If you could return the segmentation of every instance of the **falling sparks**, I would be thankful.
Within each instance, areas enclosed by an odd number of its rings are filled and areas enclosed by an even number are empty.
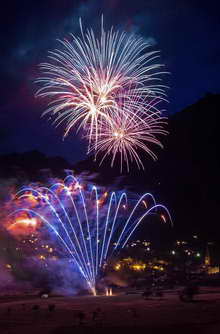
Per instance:
[[[66,193],[66,186],[73,189],[78,180],[73,176],[69,174],[64,181],[53,184],[50,188],[42,187],[28,188],[29,192],[24,188],[18,192],[16,196],[21,199],[19,208],[9,215],[10,219],[19,217],[21,214],[29,216],[29,222],[40,222],[40,226],[48,227],[48,231],[52,233],[53,237],[63,246],[71,261],[75,263],[83,277],[86,280],[91,291],[95,294],[96,281],[100,271],[110,257],[124,247],[130,239],[134,232],[149,214],[153,213],[158,214],[161,209],[171,222],[171,218],[168,209],[160,204],[156,204],[154,197],[149,193],[144,194],[137,200],[135,204],[124,211],[123,204],[130,202],[125,192],[118,194],[114,192],[99,194],[97,187],[88,188],[93,192],[80,189],[75,193],[70,195]],[[54,248],[48,243],[40,244],[35,248],[40,250],[39,260],[44,261],[53,254]],[[45,204],[43,197],[41,201],[35,206],[26,200],[30,193],[38,195],[42,194],[47,195],[47,200]],[[22,243],[32,243],[39,239],[33,234],[33,239],[22,240]],[[148,199],[148,208],[143,208],[143,200]],[[144,269],[137,264],[133,264],[136,265],[135,270]],[[102,202],[105,197],[105,203]]]
[[[139,111],[136,107],[123,105],[123,101],[120,111],[115,111],[114,117],[111,121],[111,123],[105,120],[99,123],[99,127],[100,133],[98,143],[94,140],[88,152],[94,152],[96,160],[99,155],[102,155],[100,165],[109,156],[111,156],[111,167],[113,167],[116,159],[120,162],[120,169],[123,170],[123,165],[126,164],[127,169],[129,172],[129,162],[134,161],[138,167],[144,169],[144,165],[138,153],[140,150],[144,151],[155,160],[158,159],[148,144],[149,143],[162,147],[160,141],[156,138],[155,134],[164,134],[168,133],[163,129],[163,124],[166,123],[164,118],[160,117],[158,113],[148,111],[148,116],[145,118],[142,113],[143,113],[144,107]],[[128,115],[126,111],[128,108],[132,115]],[[147,101],[145,101],[146,105]]]
[[[161,217],[161,218],[164,222],[165,224],[166,222],[166,218],[162,213],[160,217]]]
[[[113,30],[105,31],[102,18],[100,35],[96,35],[92,29],[84,31],[80,19],[81,36],[71,35],[71,40],[59,41],[63,47],[49,53],[50,62],[40,64],[42,75],[36,82],[41,85],[35,96],[49,99],[48,108],[42,115],[48,114],[54,118],[53,123],[57,126],[66,123],[64,135],[65,138],[72,129],[82,130],[83,136],[88,139],[88,154],[92,152],[96,157],[102,155],[101,164],[108,154],[112,156],[112,167],[117,156],[121,159],[121,171],[125,162],[128,171],[130,162],[135,162],[139,168],[145,168],[139,156],[139,151],[143,151],[149,155],[155,160],[157,155],[151,150],[151,145],[163,146],[156,136],[168,134],[163,128],[166,122],[165,118],[161,116],[160,103],[166,100],[166,86],[161,83],[162,77],[166,72],[162,70],[163,65],[156,62],[159,57],[159,52],[150,50],[150,44],[144,39],[135,35]]]

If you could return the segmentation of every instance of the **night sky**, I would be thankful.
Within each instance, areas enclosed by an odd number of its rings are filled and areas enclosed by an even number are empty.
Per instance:
[[[70,33],[79,33],[78,17],[82,17],[84,26],[97,28],[102,12],[104,16],[105,28],[113,25],[117,28],[139,34],[152,42],[156,50],[161,50],[161,61],[172,74],[166,79],[170,87],[169,96],[170,103],[166,106],[170,115],[177,112],[201,98],[208,92],[219,93],[219,72],[220,68],[219,57],[219,6],[216,1],[150,0],[125,1],[119,0],[87,1],[53,0],[40,1],[5,1],[1,6],[1,30],[1,60],[0,64],[1,78],[0,121],[1,125],[0,134],[0,154],[16,152],[22,152],[36,149],[50,156],[57,155],[62,156],[72,162],[85,158],[85,148],[81,141],[72,133],[64,142],[62,138],[63,128],[54,129],[46,118],[40,117],[46,106],[43,101],[35,100],[34,95],[36,88],[34,81],[38,75],[38,63],[47,60],[47,52],[59,45],[56,39],[65,37]]]

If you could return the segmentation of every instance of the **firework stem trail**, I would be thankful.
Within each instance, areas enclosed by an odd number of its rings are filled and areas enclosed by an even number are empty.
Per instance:
[[[59,233],[53,226],[53,225],[49,223],[47,219],[46,219],[42,216],[33,210],[29,209],[22,208],[22,209],[15,210],[14,212],[9,215],[10,216],[15,215],[20,212],[25,212],[33,214],[33,215],[38,217],[52,229],[64,245],[68,251],[71,257],[73,258],[75,262],[81,270],[80,270],[86,280],[89,281],[89,279],[86,274],[82,269],[81,266],[75,257],[72,253],[72,252],[65,241],[64,240]]]
[[[111,192],[113,193],[111,194],[109,203],[108,208],[106,220],[105,225],[104,235],[103,238],[102,249],[101,253],[99,266],[101,266],[103,257],[104,247],[105,249],[105,244],[106,234],[109,222],[109,218],[110,212],[112,205],[113,199],[114,197],[115,203],[116,205],[117,203],[116,196],[115,192]]]
[[[10,217],[15,216],[15,221],[9,227],[16,224],[16,219],[21,212],[25,212],[35,216],[44,223],[57,235],[59,239],[73,259],[79,270],[82,274],[93,294],[96,294],[96,286],[100,271],[116,250],[123,249],[145,217],[155,212],[158,216],[158,209],[162,209],[172,224],[171,215],[165,206],[156,203],[153,195],[147,192],[137,200],[131,211],[127,212],[130,201],[127,194],[121,191],[118,197],[116,192],[105,192],[102,197],[98,187],[89,185],[84,189],[78,179],[70,175],[62,182],[56,182],[50,188],[37,186],[34,188],[29,186],[22,189],[16,193],[15,199],[19,199],[18,206],[23,207],[16,210],[9,215]],[[33,197],[37,199],[37,204],[26,200]],[[150,198],[150,205],[145,202],[145,198]],[[166,219],[160,216],[162,220]]]
[[[172,220],[170,215],[169,212],[165,206],[158,204],[155,205],[145,212],[138,220],[138,221],[135,225],[135,226],[130,233],[126,239],[121,247],[122,248],[124,248],[131,236],[139,225],[143,219],[144,218],[152,211],[158,208],[163,208],[166,212],[168,215],[171,222],[172,224]]]

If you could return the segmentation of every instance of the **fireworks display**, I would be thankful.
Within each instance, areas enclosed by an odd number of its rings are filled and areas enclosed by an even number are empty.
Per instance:
[[[161,75],[165,73],[162,69],[162,65],[156,62],[159,56],[157,51],[150,51],[150,44],[142,38],[132,34],[111,30],[105,32],[102,21],[101,31],[97,36],[92,29],[84,31],[80,20],[81,36],[71,35],[71,40],[60,41],[62,45],[61,49],[49,53],[50,62],[40,64],[42,75],[37,81],[42,87],[37,91],[36,96],[49,99],[48,109],[43,114],[50,114],[54,119],[54,123],[57,127],[62,123],[66,123],[64,137],[75,127],[77,131],[82,130],[83,134],[88,140],[88,153],[93,152],[96,156],[103,154],[102,162],[107,155],[112,155],[112,166],[114,163],[116,155],[120,155],[121,165],[122,170],[124,160],[129,171],[129,162],[135,161],[138,167],[144,167],[138,153],[141,149],[155,159],[157,157],[148,146],[152,144],[162,145],[155,135],[167,134],[163,127],[166,122],[159,108],[160,102],[166,100],[165,87],[161,82]]]
[[[36,232],[41,233],[45,233],[45,228],[57,245],[63,246],[64,253],[72,260],[87,283],[91,291],[95,294],[97,280],[107,260],[125,246],[138,227],[145,219],[145,217],[151,214],[157,214],[162,222],[171,221],[169,212],[165,206],[156,203],[154,198],[150,193],[146,193],[137,200],[130,199],[124,191],[119,193],[113,192],[110,193],[106,192],[99,194],[99,189],[94,186],[81,184],[74,176],[70,175],[64,181],[54,183],[50,188],[35,186],[29,186],[24,188],[17,193],[14,201],[16,201],[16,208],[10,215],[10,223],[7,229],[13,233],[20,232],[19,228],[27,229],[28,234],[30,226]],[[49,244],[43,245],[46,251],[53,254],[53,248]],[[36,249],[35,241],[39,242],[39,238],[35,238],[31,242]],[[46,260],[46,254],[40,256],[39,260]]]
[[[141,166],[144,170],[144,166],[137,150],[141,149],[151,156],[156,161],[156,156],[155,154],[146,143],[152,143],[157,145],[163,147],[159,140],[154,136],[157,134],[165,134],[167,133],[163,128],[164,123],[166,123],[164,118],[159,116],[158,112],[149,113],[149,107],[153,108],[158,101],[152,101],[150,106],[142,98],[143,108],[137,111],[137,105],[133,105],[141,98],[137,96],[129,108],[123,98],[120,104],[120,110],[116,110],[114,116],[111,121],[111,123],[105,120],[100,123],[100,129],[101,129],[98,142],[92,145],[89,152],[94,151],[95,155],[95,159],[99,154],[102,154],[101,164],[108,155],[112,156],[111,163],[112,167],[116,158],[116,156],[120,164],[120,168],[122,172],[124,162],[129,172],[129,161],[135,161],[139,169]],[[142,113],[145,108],[149,115],[144,117]]]

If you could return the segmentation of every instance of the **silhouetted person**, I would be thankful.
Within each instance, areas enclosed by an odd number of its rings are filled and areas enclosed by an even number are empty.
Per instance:
[[[85,318],[85,313],[81,311],[80,310],[77,316],[79,320],[79,325],[83,325]]]
[[[26,304],[21,304],[22,310],[25,311],[26,311]]]
[[[155,291],[155,296],[160,298],[160,300],[163,296],[163,294],[162,290],[158,289]]]
[[[197,283],[195,282],[189,282],[186,286],[181,292],[180,290],[179,296],[180,300],[185,302],[189,301],[189,302],[193,300],[194,296],[199,293],[199,288]]]
[[[99,307],[95,309],[92,314],[92,320],[96,325],[100,325],[100,326],[102,325],[103,317],[103,313],[101,309],[101,307],[100,309]]]
[[[40,305],[36,304],[32,306],[33,316],[34,319],[37,320],[39,315],[40,307]]]
[[[37,305],[33,305],[32,310],[34,311],[38,311],[40,308],[40,306],[36,304]]]
[[[149,298],[152,294],[152,290],[150,289],[146,289],[142,295],[143,296],[145,300]]]
[[[7,314],[10,315],[11,315],[12,311],[12,309],[13,308],[9,307],[7,309]]]
[[[134,324],[134,326],[138,318],[138,316],[137,312],[135,308],[130,308],[128,311],[131,313]]]
[[[53,312],[54,311],[56,306],[54,305],[56,304],[49,304],[48,307],[49,312]]]

